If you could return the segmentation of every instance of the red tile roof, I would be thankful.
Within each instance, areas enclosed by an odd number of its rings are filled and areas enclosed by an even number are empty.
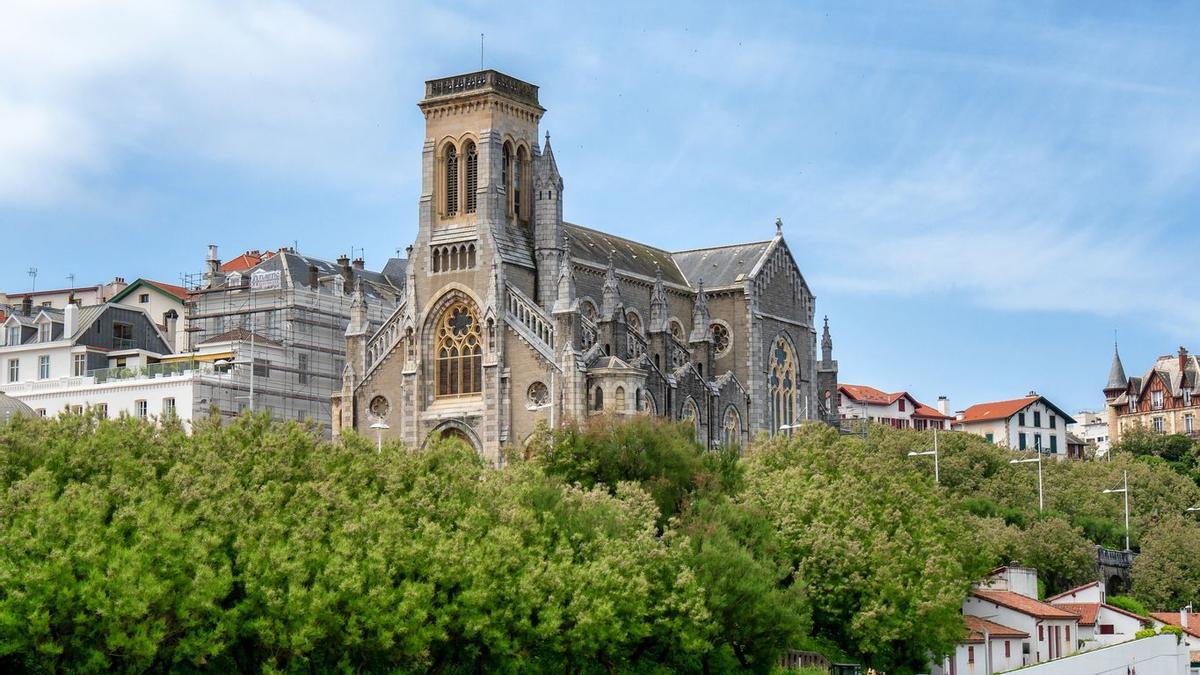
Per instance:
[[[1072,595],[1078,592],[1091,587],[1100,585],[1101,582],[1097,581],[1093,581],[1067,590],[1061,593],[1046,598],[1046,602],[1052,603],[1056,600]]]
[[[1077,615],[1054,606],[1014,592],[980,589],[973,590],[973,595],[979,598],[1026,614],[1041,619],[1076,619]]]
[[[1054,606],[1065,610],[1079,617],[1079,624],[1085,626],[1094,626],[1100,607],[1100,603],[1069,603],[1062,602],[1054,604]]]
[[[188,299],[188,292],[184,287],[151,280],[144,280],[145,282],[158,288],[166,293],[174,296],[183,301]]]
[[[973,616],[964,616],[969,633],[966,641],[982,643],[984,630],[986,628],[989,639],[1017,639],[1030,638],[1029,634],[1022,631],[999,624],[989,620]]]
[[[221,265],[221,272],[228,272],[242,271],[258,265],[263,260],[263,256],[256,251],[247,251]]]
[[[913,413],[914,416],[926,418],[943,419],[953,420],[954,416],[944,415],[938,410],[918,402],[917,406]]]
[[[884,392],[876,388],[864,385],[840,384],[839,391],[855,401],[871,404],[882,405],[889,405],[901,398],[906,398],[913,403],[913,416],[926,418],[945,419],[954,419],[949,416],[943,415],[937,410],[918,401],[910,394],[905,391],[890,393]]]
[[[964,413],[961,422],[972,422],[1001,419],[1007,419],[1040,398],[1039,396],[1029,396],[1018,399],[977,404],[970,406]]]
[[[1154,619],[1166,624],[1183,627],[1185,633],[1195,637],[1200,638],[1200,613],[1190,613],[1189,616],[1188,626],[1181,626],[1180,619],[1180,613],[1177,611],[1173,612],[1150,612],[1150,616]]]

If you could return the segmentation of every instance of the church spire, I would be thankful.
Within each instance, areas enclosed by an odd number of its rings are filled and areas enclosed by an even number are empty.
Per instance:
[[[556,302],[553,307],[554,313],[569,311],[573,308],[576,294],[574,273],[571,267],[569,253],[570,247],[568,238],[564,233],[563,240],[563,254],[560,260]]]
[[[367,306],[362,287],[362,280],[359,276],[355,282],[350,308],[350,320],[345,334],[348,336],[353,335],[365,335],[369,330],[369,320],[367,316]]]
[[[1112,393],[1113,398],[1127,387],[1128,381],[1119,354],[1119,349],[1114,341],[1114,352],[1107,383],[1104,390],[1106,394]]]
[[[560,191],[562,190],[563,184],[562,178],[559,172],[550,142],[550,135],[548,131],[545,134],[545,143],[542,151],[541,160],[538,164],[538,176],[541,182],[548,187],[553,187]]]
[[[655,274],[655,280],[650,299],[650,323],[648,327],[649,331],[663,331],[668,329],[668,303],[660,266],[656,265]]]
[[[601,312],[603,320],[607,320],[623,313],[623,302],[621,296],[612,253],[609,252],[608,265],[602,290],[602,307]]]
[[[822,367],[829,368],[832,362],[832,351],[833,345],[829,329],[828,315],[824,316],[824,325],[821,344],[822,350]]]
[[[697,294],[693,309],[692,318],[693,328],[689,340],[691,342],[699,342],[709,339],[710,315],[707,302],[703,279],[699,279]]]

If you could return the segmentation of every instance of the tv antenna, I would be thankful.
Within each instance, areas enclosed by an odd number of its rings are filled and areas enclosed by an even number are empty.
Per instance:
[[[31,288],[31,292],[36,291],[36,278],[39,270],[35,267],[30,267],[27,271],[28,276],[32,277]]]
[[[75,288],[75,283],[76,275],[73,273],[69,273],[66,277],[69,283],[67,288]]]

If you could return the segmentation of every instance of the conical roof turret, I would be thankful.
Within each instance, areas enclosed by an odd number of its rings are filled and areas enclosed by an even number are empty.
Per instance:
[[[1119,350],[1114,343],[1114,353],[1107,382],[1104,392],[1124,390],[1128,386],[1128,381],[1119,354]]]

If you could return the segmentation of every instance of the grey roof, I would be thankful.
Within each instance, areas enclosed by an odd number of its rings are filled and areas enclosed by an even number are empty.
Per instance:
[[[702,280],[706,288],[726,287],[740,282],[739,276],[749,274],[771,244],[771,240],[677,252],[671,255],[691,286],[696,286]]]
[[[1187,354],[1184,358],[1184,362],[1182,370],[1178,355],[1168,355],[1159,357],[1149,371],[1141,378],[1135,377],[1129,379],[1130,388],[1138,395],[1150,384],[1153,378],[1157,376],[1162,379],[1166,387],[1168,395],[1174,397],[1182,396],[1185,389],[1195,394],[1200,394],[1200,363],[1195,355]]]
[[[393,257],[388,260],[382,270],[382,275],[390,280],[393,284],[399,288],[403,288],[406,282],[406,276],[408,263],[407,259]]]
[[[258,333],[252,333],[251,331],[238,327],[217,335],[207,338],[199,344],[204,345],[224,342],[241,341],[250,341],[252,337],[256,343],[260,343],[268,345],[283,346],[279,342],[266,337]]]
[[[532,235],[529,228],[519,225],[503,225],[492,228],[498,251],[502,259],[506,262],[530,267],[534,267]]]
[[[661,270],[664,282],[687,286],[687,281],[670,252],[613,235],[568,223],[563,224],[569,238],[572,259],[584,261],[603,268],[607,268],[610,252],[615,269],[653,279],[657,268]]]
[[[307,287],[309,283],[309,267],[316,267],[319,278],[323,279],[341,275],[341,267],[335,262],[287,251],[283,251],[250,268],[237,272],[246,279],[254,272],[260,270],[269,272],[278,270],[285,272],[286,284],[293,288]],[[397,277],[378,272],[352,268],[356,282],[361,279],[364,294],[372,298],[382,298],[384,292],[393,295],[399,294],[403,289],[405,283],[403,274]],[[391,259],[398,261],[401,266],[406,265],[402,259]]]
[[[6,395],[0,392],[0,423],[6,422],[16,416],[36,417],[37,414],[30,406],[19,400]]]
[[[74,332],[69,338],[73,341],[79,337],[94,324],[109,307],[109,305],[103,304],[97,305],[83,306],[79,308],[76,324],[76,328]],[[153,325],[154,321],[149,321]]]
[[[1119,353],[1114,345],[1114,353],[1109,375],[1105,390],[1111,390],[1124,389],[1128,383],[1119,354]]]

